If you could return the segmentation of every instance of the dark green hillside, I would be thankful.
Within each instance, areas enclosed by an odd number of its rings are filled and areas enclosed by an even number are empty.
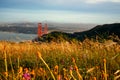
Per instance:
[[[58,42],[67,41],[71,42],[69,41],[77,40],[77,37],[73,34],[61,32],[53,31],[55,32],[52,32],[46,35],[41,36],[43,37],[37,38],[34,40],[36,41],[39,40],[37,41],[48,42],[52,42],[50,41]]]
[[[118,36],[120,39],[120,23],[114,23],[116,24],[111,24],[99,25],[95,27],[90,30],[82,32],[74,32],[73,34],[61,32],[52,32],[46,35],[44,35],[40,38],[36,38],[35,41],[40,41],[49,42],[53,41],[57,42],[64,41],[68,41],[75,40],[82,41],[86,38],[92,39],[90,38],[96,39],[97,36],[99,40],[110,39],[111,34],[113,37],[111,38],[116,38],[117,35]],[[114,36],[112,35],[116,35],[116,36]]]
[[[107,34],[105,35],[112,35],[114,32],[114,34],[119,36],[120,38],[120,23],[114,23],[116,24],[111,24],[99,25],[95,27],[90,30],[82,32],[76,32],[73,34],[80,35],[85,35],[89,37],[93,36],[97,36],[95,35],[100,36]]]
[[[95,27],[90,30],[82,32],[76,32],[73,34],[79,36],[77,37],[79,41],[80,40],[84,40],[86,37],[92,39],[90,38],[96,39],[96,37],[100,39],[101,40],[106,39],[110,39],[110,37],[111,35],[113,39],[114,38],[116,42],[116,39],[115,39],[117,35],[120,39],[120,23],[116,23],[114,24],[109,24],[99,25]]]

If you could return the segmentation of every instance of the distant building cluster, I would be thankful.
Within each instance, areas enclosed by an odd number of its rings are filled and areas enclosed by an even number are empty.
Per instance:
[[[38,32],[38,37],[42,37],[41,36],[48,33],[48,25],[46,24],[44,24],[44,28],[42,28],[42,23],[38,23],[38,30],[37,34]]]

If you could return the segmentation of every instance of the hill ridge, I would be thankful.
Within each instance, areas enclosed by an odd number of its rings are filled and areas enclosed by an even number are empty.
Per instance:
[[[63,41],[68,41],[75,40],[82,41],[87,38],[92,39],[90,38],[96,39],[94,38],[98,37],[102,39],[108,39],[109,37],[109,36],[113,35],[114,36],[115,35],[119,37],[120,39],[120,23],[113,23],[115,24],[110,24],[98,25],[95,27],[89,30],[81,32],[68,33],[55,31],[48,34],[42,36],[42,37],[34,39],[33,41],[38,41],[36,40],[41,41],[49,42],[52,41],[58,41],[56,42]]]

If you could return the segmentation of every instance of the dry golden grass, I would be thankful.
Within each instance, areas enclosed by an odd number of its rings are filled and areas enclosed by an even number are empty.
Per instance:
[[[70,42],[72,43],[67,42],[55,43],[56,42],[46,43],[40,43],[42,44],[36,43],[26,43],[28,42],[22,43],[16,43],[8,42],[4,41],[0,42],[0,79],[6,79],[13,80],[11,79],[18,80],[22,80],[22,76],[24,73],[24,69],[27,68],[29,73],[33,76],[31,78],[34,80],[43,80],[47,79],[52,80],[50,79],[59,80],[69,80],[73,79],[80,80],[119,80],[120,78],[119,73],[115,72],[120,70],[120,45],[116,43],[108,46],[107,43],[107,41],[105,41],[105,43],[94,42],[90,40],[87,39],[83,42]],[[108,43],[110,42],[109,40]],[[104,62],[103,60],[104,58]]]

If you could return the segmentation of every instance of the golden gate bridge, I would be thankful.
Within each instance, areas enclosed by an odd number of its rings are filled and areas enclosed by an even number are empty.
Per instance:
[[[42,23],[38,23],[38,29],[37,33],[38,37],[44,36],[43,35],[48,33],[48,27],[47,23],[44,24],[44,28],[42,28]]]

